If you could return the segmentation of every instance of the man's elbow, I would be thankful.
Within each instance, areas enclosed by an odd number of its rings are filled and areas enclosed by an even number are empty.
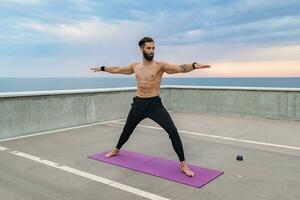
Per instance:
[[[120,74],[129,75],[134,73],[134,71],[132,70],[120,70],[119,72]]]
[[[134,73],[133,71],[128,71],[123,73],[126,75],[130,75]]]
[[[174,70],[166,70],[168,71],[164,71],[168,74],[173,74],[180,73],[182,71]]]

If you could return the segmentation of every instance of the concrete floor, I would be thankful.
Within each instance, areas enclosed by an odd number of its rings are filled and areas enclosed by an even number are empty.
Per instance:
[[[0,189],[1,199],[10,200],[37,200],[70,199],[74,200],[125,199],[131,200],[136,199],[204,199],[208,200],[257,199],[274,199],[296,200],[300,199],[300,122],[238,117],[215,114],[176,112],[169,112],[173,119],[180,133],[184,147],[187,161],[192,164],[224,171],[224,174],[200,189],[167,180],[116,166],[89,159],[86,156],[111,149],[115,145],[124,125],[124,120],[60,131],[54,133],[10,140],[0,142]],[[135,130],[129,141],[124,145],[124,149],[157,156],[164,158],[178,160],[165,131],[154,122],[146,118]],[[244,154],[244,160],[241,167],[237,167],[235,159],[237,154]],[[243,177],[236,177],[237,169],[241,172]],[[107,178],[109,183],[104,183]]]

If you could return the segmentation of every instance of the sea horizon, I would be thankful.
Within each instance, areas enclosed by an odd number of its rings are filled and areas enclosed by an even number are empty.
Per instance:
[[[56,90],[90,89],[103,88],[136,87],[136,81],[134,76],[128,77],[116,77],[0,77],[0,93],[7,92],[41,91]],[[300,77],[163,77],[160,85],[174,85],[197,86],[206,86],[251,87],[263,87],[286,88],[300,88]]]

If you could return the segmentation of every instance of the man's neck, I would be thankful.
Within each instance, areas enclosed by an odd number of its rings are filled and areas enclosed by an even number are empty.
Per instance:
[[[143,59],[142,62],[143,65],[150,65],[154,63],[156,61],[153,60],[149,61],[145,59]]]

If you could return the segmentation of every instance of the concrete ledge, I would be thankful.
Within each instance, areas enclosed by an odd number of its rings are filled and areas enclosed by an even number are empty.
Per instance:
[[[171,105],[168,105],[170,109],[179,111],[200,112],[231,114],[242,116],[252,116],[260,118],[278,119],[285,120],[293,120],[300,121],[300,89],[294,88],[263,88],[245,87],[247,88],[239,87],[204,87],[176,86],[172,86],[170,92]]]
[[[129,87],[125,88],[117,88],[72,90],[42,91],[28,92],[20,92],[0,93],[0,139],[2,139],[40,132],[76,126],[126,117],[136,91],[136,87]],[[192,86],[161,86],[160,95],[166,108],[170,110],[201,112],[218,113],[276,119],[289,120],[300,120],[300,89],[294,88],[275,88],[233,87],[214,87]]]
[[[134,91],[138,88],[134,87],[122,87],[120,88],[112,88],[92,89],[88,89],[66,90],[58,90],[40,91],[18,92],[14,92],[0,93],[0,98],[9,97],[14,97],[35,96],[49,95],[66,94],[74,94],[95,93],[102,93],[120,91]],[[172,85],[165,85],[160,87],[160,88],[165,89],[193,89],[200,90],[198,89],[209,90],[241,90],[246,91],[244,90],[253,91],[292,91],[299,92],[300,88],[281,88],[259,87],[231,87],[209,86],[192,86]]]
[[[0,99],[0,139],[9,138],[29,134],[82,125],[121,118],[125,118],[128,113],[132,99],[135,96],[136,88],[114,88],[112,89],[80,90],[58,91],[44,91],[28,92],[2,93]],[[161,93],[162,99],[168,99],[168,90],[161,89]]]
[[[241,87],[217,86],[192,86],[174,85],[168,85],[164,87],[166,88],[173,89],[191,89],[200,90],[198,89],[207,90],[234,90],[251,91],[283,91],[300,92],[300,88],[281,88],[263,87]]]
[[[136,89],[136,87],[125,87],[121,88],[112,88],[94,89],[87,89],[69,90],[58,90],[40,91],[34,91],[18,92],[14,92],[0,93],[0,98],[9,97],[17,97],[34,96],[53,95],[72,94],[76,94],[95,93],[104,93],[126,91],[135,91]]]

